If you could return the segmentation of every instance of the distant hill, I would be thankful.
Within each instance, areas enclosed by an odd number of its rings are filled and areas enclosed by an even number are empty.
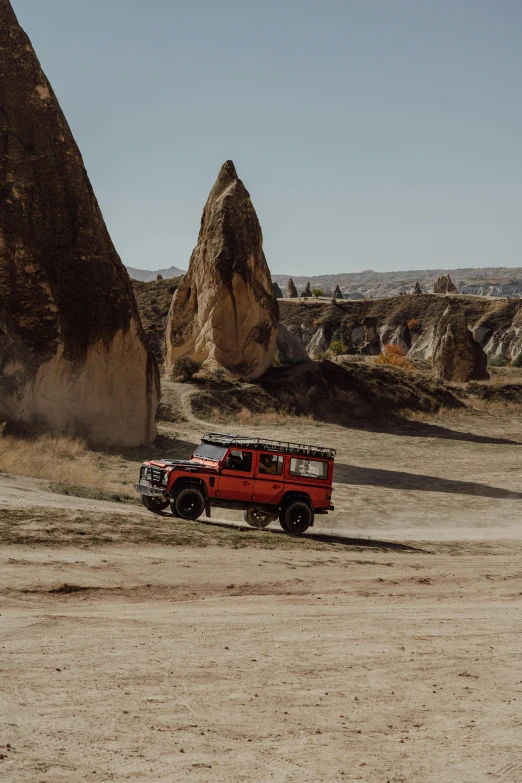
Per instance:
[[[166,269],[154,270],[156,271],[138,269],[126,266],[127,270],[130,277],[135,280],[146,282],[154,281],[157,279],[157,275],[160,274],[164,279],[168,279],[181,276],[185,274],[185,271],[172,266]]]
[[[350,273],[328,274],[309,276],[296,275],[292,277],[300,295],[309,280],[312,288],[322,288],[326,296],[332,294],[337,284],[346,298],[377,298],[395,296],[401,293],[411,293],[416,281],[420,282],[422,290],[427,293],[433,291],[433,283],[438,277],[449,273],[459,292],[487,296],[522,296],[522,268],[489,267],[491,268],[469,268],[376,272],[372,270]],[[284,293],[290,275],[272,274],[272,280],[278,283]]]

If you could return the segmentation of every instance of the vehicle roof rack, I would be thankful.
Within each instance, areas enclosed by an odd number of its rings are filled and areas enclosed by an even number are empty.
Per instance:
[[[309,457],[320,457],[328,459],[334,459],[337,450],[321,446],[308,445],[286,441],[280,441],[267,438],[244,436],[224,433],[208,432],[203,436],[202,441],[223,446],[236,446],[240,448],[249,448],[255,450],[267,450],[299,455]]]

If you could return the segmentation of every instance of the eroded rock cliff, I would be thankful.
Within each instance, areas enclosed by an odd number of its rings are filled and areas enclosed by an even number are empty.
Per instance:
[[[173,298],[167,322],[165,353],[165,365],[167,373],[171,372],[176,361],[181,358],[188,357],[202,363],[203,370],[210,371],[221,367],[233,375],[245,378],[257,378],[270,366],[274,353],[279,317],[278,305],[273,293],[270,272],[263,252],[261,228],[248,192],[238,177],[232,161],[227,161],[222,168],[204,209],[198,241],[190,261],[189,268]]]
[[[448,306],[443,315],[438,325],[432,360],[434,378],[462,383],[472,380],[486,380],[490,378],[487,369],[487,356],[479,343],[475,341],[471,332],[468,328],[464,312],[457,307]]]
[[[153,356],[147,346],[128,275],[113,246],[76,145],[54,93],[41,68],[28,38],[21,28],[8,0],[0,0],[0,263],[0,418],[11,426],[32,431],[37,425],[55,432],[84,435],[92,442],[125,446],[151,442],[155,435],[155,413],[159,395],[159,376]]]

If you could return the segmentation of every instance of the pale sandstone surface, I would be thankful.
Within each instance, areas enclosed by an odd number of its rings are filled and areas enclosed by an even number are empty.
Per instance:
[[[0,419],[19,429],[30,430],[41,426],[56,432],[86,436],[91,442],[127,446],[151,442],[155,435],[155,413],[159,396],[158,370],[146,342],[128,275],[112,244],[78,150],[55,95],[40,66],[27,35],[21,30],[8,0],[0,0],[0,91],[3,109],[0,118],[0,181],[4,196],[0,204]]]
[[[466,382],[470,380],[486,380],[490,378],[487,369],[487,356],[480,344],[474,340],[472,332],[468,329],[464,312],[449,305],[438,324],[433,353],[432,363],[434,376],[444,381]]]
[[[170,373],[176,361],[186,356],[203,364],[203,370],[212,370],[220,367],[234,375],[246,378],[259,377],[270,365],[274,355],[279,315],[277,302],[273,294],[270,273],[262,248],[262,231],[248,192],[238,176],[232,162],[228,161],[222,168],[204,209],[198,243],[191,257],[189,268],[173,298],[167,322],[165,353],[166,372]]]

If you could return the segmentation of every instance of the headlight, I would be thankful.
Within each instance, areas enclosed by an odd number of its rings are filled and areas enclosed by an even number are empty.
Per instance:
[[[162,485],[167,486],[168,482],[168,477],[170,475],[166,472],[164,472],[161,481]]]

